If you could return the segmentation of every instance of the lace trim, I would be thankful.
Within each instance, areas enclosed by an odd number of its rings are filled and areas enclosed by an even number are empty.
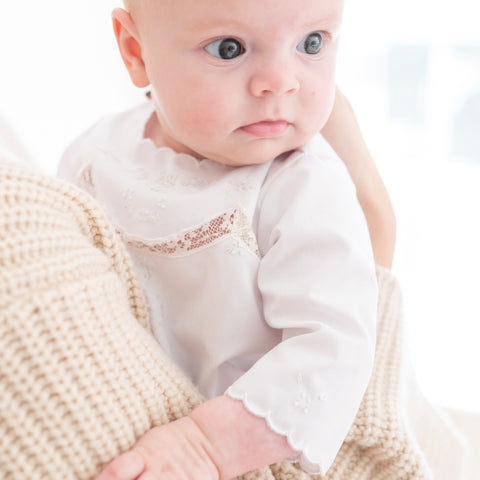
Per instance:
[[[257,256],[260,257],[257,241],[252,229],[248,218],[241,206],[235,206],[230,210],[208,220],[203,224],[188,230],[164,238],[160,240],[146,240],[136,237],[130,236],[121,231],[119,233],[126,244],[130,247],[141,249],[146,249],[152,252],[168,256],[180,257],[195,253],[195,252],[208,247],[216,243],[227,236],[234,236],[240,239],[248,249]]]

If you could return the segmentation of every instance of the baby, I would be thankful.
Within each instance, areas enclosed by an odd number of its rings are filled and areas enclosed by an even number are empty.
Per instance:
[[[343,0],[128,0],[125,8],[113,11],[114,28],[122,58],[136,87],[151,87],[151,98],[132,110],[102,120],[67,149],[59,173],[87,190],[103,205],[129,249],[150,303],[153,333],[160,344],[182,368],[209,400],[181,420],[148,431],[132,450],[115,459],[97,479],[228,479],[263,465],[286,459],[297,461],[309,472],[325,475],[350,428],[368,382],[374,357],[376,300],[375,269],[367,224],[346,167],[319,133],[331,114],[335,96],[335,62],[343,10]]]

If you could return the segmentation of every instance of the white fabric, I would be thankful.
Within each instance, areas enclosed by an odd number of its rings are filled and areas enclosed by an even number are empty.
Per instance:
[[[7,122],[0,117],[0,157],[2,162],[17,163],[22,164],[27,162],[28,156],[24,147],[11,127]]]
[[[251,412],[264,417],[275,432],[286,435],[291,446],[300,452],[300,464],[310,472],[326,474],[353,421],[369,379],[374,357],[377,290],[374,263],[366,223],[346,168],[319,134],[303,149],[263,165],[231,167],[158,148],[142,134],[153,111],[150,102],[130,111],[104,119],[74,143],[66,152],[60,166],[59,174],[88,190],[103,205],[129,248],[150,304],[154,336],[208,398],[225,392],[242,401]]]

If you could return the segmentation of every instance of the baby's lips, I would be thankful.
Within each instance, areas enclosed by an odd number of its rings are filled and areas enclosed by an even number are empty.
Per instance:
[[[247,125],[241,128],[243,131],[252,135],[259,137],[265,138],[269,138],[276,137],[282,135],[287,129],[290,123],[285,120],[266,120]]]

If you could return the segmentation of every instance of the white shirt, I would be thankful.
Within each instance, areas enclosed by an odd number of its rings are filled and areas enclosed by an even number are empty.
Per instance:
[[[66,151],[59,169],[60,175],[83,187],[99,200],[122,236],[135,263],[150,305],[153,331],[159,343],[208,398],[224,393],[241,400],[252,413],[265,417],[272,430],[286,436],[292,448],[301,452],[299,461],[309,472],[326,474],[353,421],[369,379],[375,348],[376,284],[374,262],[365,218],[356,198],[355,188],[343,163],[320,135],[300,150],[262,165],[232,167],[159,148],[143,136],[144,128],[154,109],[150,101],[128,112],[106,118],[89,130]]]

